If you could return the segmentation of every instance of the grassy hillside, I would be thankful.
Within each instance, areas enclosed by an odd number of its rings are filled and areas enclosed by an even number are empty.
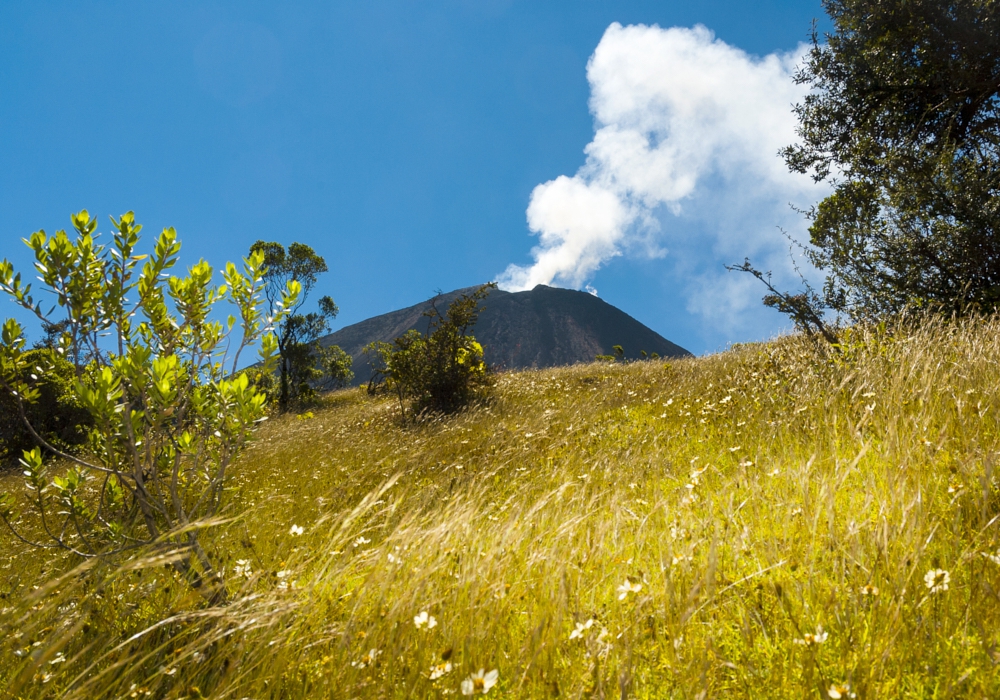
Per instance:
[[[336,394],[312,417],[289,417],[267,422],[234,473],[230,522],[210,530],[209,547],[223,560],[233,603],[209,608],[155,559],[108,562],[58,578],[75,562],[31,550],[0,534],[0,681],[13,697],[403,698],[461,695],[462,682],[479,669],[499,671],[490,697],[759,698],[828,697],[891,698],[1000,697],[1000,553],[997,451],[1000,444],[1000,322],[852,332],[838,355],[797,337],[742,347],[711,357],[620,366],[596,365],[503,375],[493,404],[453,418],[414,426],[401,424],[396,404],[352,390]],[[423,612],[437,624],[414,624]]]

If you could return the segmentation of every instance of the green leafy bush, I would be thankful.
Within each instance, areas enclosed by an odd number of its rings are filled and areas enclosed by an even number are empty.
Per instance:
[[[375,364],[371,389],[381,384],[396,393],[404,410],[408,401],[412,414],[456,412],[484,395],[492,385],[492,378],[483,358],[483,348],[470,333],[481,311],[479,304],[496,285],[492,283],[481,287],[470,295],[463,295],[451,303],[444,316],[434,305],[425,314],[429,319],[426,334],[412,329],[391,343],[376,342],[366,348]]]
[[[337,345],[327,348],[321,349],[321,357],[328,380],[328,384],[333,388],[342,388],[348,385],[355,377],[352,369],[353,357]]]
[[[27,532],[17,534],[25,542],[89,557],[150,546],[196,587],[219,578],[214,563],[200,542],[200,529],[216,517],[227,493],[227,470],[264,415],[266,399],[244,374],[235,374],[241,352],[259,342],[263,371],[273,372],[278,346],[272,330],[294,306],[302,285],[290,279],[273,315],[261,313],[264,253],[254,252],[240,268],[229,262],[222,273],[226,284],[214,285],[212,268],[205,260],[192,265],[185,276],[170,275],[181,249],[174,228],[163,229],[150,254],[137,254],[140,228],[131,211],[114,220],[112,239],[107,245],[97,243],[96,221],[85,210],[71,217],[77,234],[35,232],[28,240],[42,287],[56,299],[56,306],[47,313],[9,261],[0,261],[0,290],[48,327],[60,327],[57,351],[73,363],[72,393],[94,421],[86,457],[69,454],[50,442],[43,445],[74,465],[60,474],[44,463],[37,447],[22,458],[26,480],[25,499],[45,524],[40,541]],[[0,390],[22,408],[43,398],[34,381],[22,329],[15,319],[7,319],[0,332]],[[4,492],[0,496],[0,518],[17,533],[19,498]],[[231,302],[234,312],[224,323],[211,319],[219,302]]]

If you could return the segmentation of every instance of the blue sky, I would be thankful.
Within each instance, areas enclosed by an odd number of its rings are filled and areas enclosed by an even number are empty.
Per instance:
[[[425,299],[434,293],[501,278],[513,289],[539,280],[596,291],[603,298],[696,354],[718,350],[728,343],[769,337],[786,325],[782,318],[758,305],[762,290],[724,275],[720,265],[750,256],[789,277],[779,225],[800,236],[805,227],[786,205],[808,206],[823,192],[760,171],[791,128],[784,116],[796,93],[783,85],[814,18],[823,19],[820,2],[459,0],[436,2],[62,2],[0,3],[0,255],[26,271],[31,261],[20,239],[35,230],[69,228],[69,213],[87,208],[108,228],[106,216],[134,210],[147,235],[176,226],[187,265],[203,257],[217,267],[244,254],[255,239],[308,243],[331,266],[313,294],[331,294],[342,309],[334,328]],[[599,188],[623,213],[584,248],[570,246],[601,213],[586,209]],[[647,137],[644,171],[638,172],[614,139],[633,127]],[[645,90],[642,80],[690,77]],[[670,178],[648,185],[668,157]]]

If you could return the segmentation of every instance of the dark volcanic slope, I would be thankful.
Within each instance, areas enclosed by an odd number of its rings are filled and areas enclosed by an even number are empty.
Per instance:
[[[623,345],[627,359],[639,358],[642,350],[665,357],[678,357],[690,354],[618,309],[588,293],[539,285],[529,291],[513,293],[493,290],[482,305],[484,309],[472,333],[483,346],[487,363],[502,369],[554,366],[593,361],[597,354],[611,354],[613,345]],[[354,357],[355,384],[366,382],[370,376],[370,368],[362,350],[369,343],[376,340],[391,341],[413,327],[424,332],[428,319],[423,315],[433,301],[442,314],[454,298],[476,289],[468,288],[448,293],[414,306],[372,318],[344,328],[322,339],[322,345],[337,344]]]

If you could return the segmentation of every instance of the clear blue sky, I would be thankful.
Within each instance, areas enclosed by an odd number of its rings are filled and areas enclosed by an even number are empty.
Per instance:
[[[308,243],[331,266],[314,293],[332,295],[342,310],[334,328],[425,299],[433,294],[497,278],[510,264],[530,266],[537,239],[529,231],[526,214],[535,186],[579,172],[596,130],[586,66],[611,24],[709,28],[721,42],[758,57],[797,49],[822,11],[818,1],[783,1],[477,0],[382,2],[3,2],[0,9],[0,254],[26,271],[31,261],[20,239],[38,229],[70,228],[69,213],[87,207],[108,230],[107,216],[133,209],[149,235],[168,225],[178,228],[186,265],[203,257],[217,267],[244,254],[255,239]],[[626,246],[569,286],[593,285],[600,296],[696,354],[720,349],[730,342],[767,337],[784,324],[774,312],[756,310],[762,290],[749,287],[754,309],[746,323],[722,323],[692,297],[692,280],[711,281],[722,259],[742,261],[738,246],[692,229],[679,240],[671,227],[677,216],[666,196],[652,206],[667,242],[657,255]],[[680,202],[732,200],[747,190],[721,166],[704,169],[699,187]],[[678,253],[701,247],[723,256]],[[739,215],[728,224],[739,242]],[[5,301],[0,316],[12,315],[13,307]],[[761,221],[769,232],[781,222]]]

